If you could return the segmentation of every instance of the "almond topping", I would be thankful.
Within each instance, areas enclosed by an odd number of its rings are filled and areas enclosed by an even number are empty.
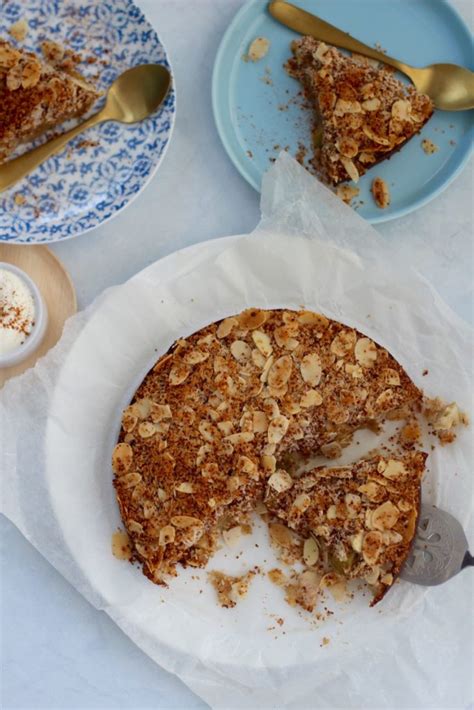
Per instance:
[[[264,356],[268,358],[272,353],[273,349],[271,343],[270,337],[265,333],[259,330],[254,330],[252,333],[252,338],[255,344],[258,349]]]
[[[375,343],[368,338],[363,337],[358,339],[355,346],[355,358],[362,367],[372,367],[377,358],[377,349]]]
[[[313,387],[318,385],[321,379],[322,372],[321,361],[317,353],[311,353],[303,357],[300,365],[300,369],[303,380],[308,384]]]

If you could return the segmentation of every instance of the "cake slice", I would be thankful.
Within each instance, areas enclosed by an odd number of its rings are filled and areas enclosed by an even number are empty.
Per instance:
[[[58,68],[48,61],[40,60],[35,54],[18,49],[6,41],[0,38],[0,163],[4,162],[19,145],[34,138],[47,130],[73,117],[79,116],[87,112],[100,94],[93,86],[76,73],[72,74]]]
[[[315,112],[315,153],[310,164],[326,183],[336,185],[349,179],[356,182],[371,166],[388,158],[419,132],[432,115],[434,107],[430,98],[398,80],[389,69],[373,67],[369,60],[346,56],[336,49],[310,37],[304,37],[292,43],[293,57],[287,63],[287,71],[302,84],[305,95]]]
[[[314,556],[313,565],[326,558],[330,569],[348,579],[363,579],[373,588],[372,606],[381,600],[396,579],[408,555],[416,530],[421,494],[421,480],[425,465],[426,453],[413,452],[401,457],[376,456],[348,466],[333,468],[316,468],[293,482],[287,475],[281,475],[281,480],[276,476],[268,481],[265,503],[269,511],[283,521],[289,528],[308,540],[315,540],[319,554]]]

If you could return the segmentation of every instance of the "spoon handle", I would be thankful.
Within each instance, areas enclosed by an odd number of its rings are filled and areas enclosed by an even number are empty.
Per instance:
[[[56,137],[32,150],[27,152],[16,158],[7,162],[0,166],[0,192],[6,190],[28,174],[47,159],[58,152],[73,138],[85,130],[99,123],[105,119],[102,111],[100,111],[83,122],[64,133]]]
[[[409,76],[411,68],[398,60],[388,56],[381,52],[368,46],[323,20],[283,0],[272,0],[268,6],[269,13],[277,20],[291,29],[303,35],[310,35],[316,39],[363,55],[392,66],[396,68]]]

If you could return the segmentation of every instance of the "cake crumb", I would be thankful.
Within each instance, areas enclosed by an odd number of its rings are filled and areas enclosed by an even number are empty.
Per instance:
[[[28,32],[28,25],[25,19],[20,19],[9,28],[9,33],[15,40],[19,42],[23,41],[26,37]]]
[[[23,194],[17,193],[14,197],[14,201],[17,206],[21,206],[25,204],[26,200],[26,199]]]
[[[436,153],[439,149],[440,148],[429,139],[425,138],[426,139],[423,139],[421,143],[423,150],[425,154],[430,155]]]
[[[381,177],[377,177],[372,181],[371,191],[374,198],[376,204],[379,208],[383,209],[387,208],[390,204],[390,194],[388,186],[386,182]]]
[[[208,577],[217,594],[219,603],[223,608],[231,608],[236,606],[237,602],[247,594],[252,577],[256,575],[256,570],[249,570],[246,574],[239,576],[231,576],[219,571],[214,571],[208,572]]]
[[[330,642],[330,638],[326,637],[323,637],[322,640],[321,647],[328,645]]]
[[[337,196],[344,202],[349,205],[353,199],[359,195],[360,189],[354,186],[346,184],[342,184],[337,187],[336,192]]]

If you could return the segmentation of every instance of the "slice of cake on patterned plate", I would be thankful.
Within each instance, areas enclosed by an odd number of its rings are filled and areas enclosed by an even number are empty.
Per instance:
[[[4,162],[20,144],[33,139],[47,130],[60,124],[66,120],[86,113],[99,96],[99,92],[75,71],[73,73],[62,70],[51,61],[39,59],[35,54],[16,48],[5,40],[0,39],[0,163]]]
[[[388,158],[419,132],[432,115],[434,107],[430,98],[398,80],[390,70],[373,66],[363,58],[345,56],[338,50],[310,37],[304,37],[292,43],[293,56],[287,63],[287,71],[302,84],[305,95],[316,113],[314,133],[315,153],[310,164],[326,183],[335,185],[348,180],[356,181],[372,166]]]

